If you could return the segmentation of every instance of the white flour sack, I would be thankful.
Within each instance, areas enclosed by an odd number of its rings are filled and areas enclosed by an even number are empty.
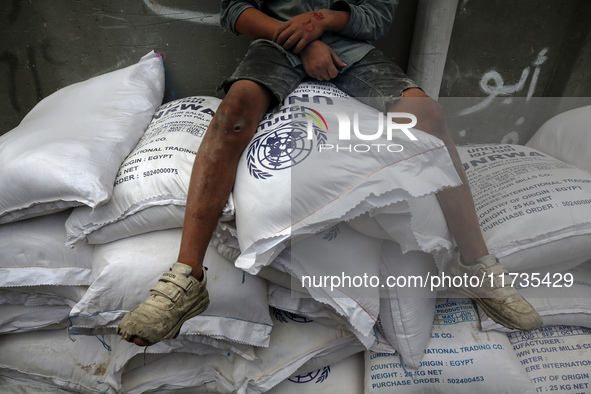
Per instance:
[[[591,348],[591,329],[577,326],[558,325],[527,332],[517,332],[506,334],[523,368],[531,379],[537,393],[551,393],[570,394],[577,393],[586,394],[591,392],[591,360],[589,356]]]
[[[570,325],[591,327],[591,262],[587,262],[566,271],[537,275],[530,273],[510,279],[515,279],[514,287],[518,288],[521,294],[528,300],[541,316],[545,327],[561,325]],[[513,331],[496,323],[491,319],[479,308],[481,323],[483,330]]]
[[[591,231],[591,174],[531,148],[517,145],[476,145],[457,148],[468,176],[481,228],[489,250],[496,255],[509,271],[530,271],[542,273],[552,269],[565,270],[588,260],[591,255],[591,243],[589,239]]]
[[[310,394],[343,393],[362,393],[364,376],[363,371],[364,359],[363,352],[359,352],[347,358],[332,365],[324,366],[316,370],[301,372],[297,372],[270,390],[268,394],[299,394],[303,393]]]
[[[343,316],[339,315],[334,309],[312,298],[303,296],[297,297],[292,289],[268,282],[268,293],[269,305],[279,310],[305,317],[318,323],[327,326],[342,329],[346,329],[351,330],[350,325]]]
[[[92,281],[92,259],[94,246],[90,245],[80,245],[69,250],[65,246],[66,235],[64,224],[70,212],[64,211],[0,225],[0,333],[35,330],[59,324],[66,320],[72,307],[81,299]]]
[[[95,210],[85,207],[76,208],[66,224],[69,245],[87,238],[88,242],[98,244],[105,243],[130,236],[157,230],[182,227],[189,180],[196,154],[206,130],[220,102],[218,98],[206,97],[188,97],[164,104],[157,109],[145,133],[137,145],[121,165],[114,183],[113,196],[107,204]]]
[[[69,336],[67,330],[48,330],[27,333],[4,335],[0,335],[0,378],[6,378],[11,389],[7,389],[0,379],[0,391],[15,393],[49,393],[64,392],[87,393],[111,393],[115,391],[106,381],[111,359],[109,342],[110,338],[106,337]]]
[[[66,327],[69,323],[67,319],[73,306],[84,296],[88,286],[28,286],[0,288],[0,333],[19,333],[27,331],[52,329]]]
[[[288,267],[294,279],[294,285],[302,285],[313,299],[329,306],[347,321],[355,332],[366,338],[362,340],[369,345],[373,342],[372,330],[379,314],[379,272],[381,239],[372,238],[357,232],[344,223],[340,223],[327,230],[309,237],[296,244],[292,245],[278,256],[277,260]]]
[[[136,355],[127,362],[124,360],[114,365],[121,370],[114,371],[113,375],[117,374],[121,382],[121,388],[119,392],[132,394],[137,393],[155,392],[172,393],[235,393],[236,386],[232,378],[233,362],[228,356],[214,354],[198,355],[187,353],[153,354],[148,347],[148,354],[144,354],[142,349],[135,349]]]
[[[536,149],[558,159],[590,172],[591,172],[591,160],[588,153],[591,152],[591,106],[587,106],[567,111],[552,118],[545,123],[540,128],[527,143],[526,146]]]
[[[273,260],[289,240],[293,243],[307,236],[324,230],[342,221],[351,219],[372,209],[417,196],[427,195],[446,187],[459,184],[459,178],[454,170],[448,153],[442,141],[418,130],[392,123],[394,116],[384,116],[377,111],[345,95],[329,83],[304,83],[288,96],[279,110],[266,116],[261,123],[253,139],[243,154],[239,164],[234,190],[238,236],[242,253],[235,264],[253,274]],[[414,125],[412,118],[408,117],[406,125]]]
[[[237,359],[233,351],[216,345],[222,342],[202,341],[199,352],[187,347],[188,342],[179,337],[175,339],[162,341],[146,348],[137,346],[124,340],[119,336],[111,336],[112,361],[106,383],[118,389],[122,393],[139,393],[159,391],[168,393],[176,390],[187,389],[187,393],[215,392],[229,393],[236,388],[231,378],[234,363]],[[251,355],[250,359],[254,359],[254,351],[251,347]],[[199,339],[207,339],[205,336]]]
[[[246,360],[240,357],[236,361],[233,375],[238,387],[237,394],[264,393],[294,374],[318,369],[338,362],[364,350],[353,334],[346,330],[341,330],[324,326],[306,318],[273,309],[272,314],[274,327],[269,347],[263,348],[255,348],[257,360]]]
[[[404,253],[411,251],[422,251],[432,254],[437,267],[441,269],[453,257],[454,243],[437,198],[433,193],[425,196],[397,202],[381,208],[376,209],[347,222],[354,229],[369,236],[394,241],[399,244]]]
[[[114,334],[118,323],[125,314],[148,297],[150,289],[162,275],[177,259],[182,229],[170,229],[147,233],[96,246],[93,263],[93,274],[95,278],[82,300],[73,307],[70,318],[72,324],[71,331],[90,335],[101,334]],[[268,308],[266,283],[263,279],[249,275],[235,268],[233,264],[221,256],[214,247],[209,247],[204,260],[204,266],[208,267],[208,281],[207,286],[210,298],[210,304],[207,310],[183,324],[179,336],[205,335],[213,338],[227,340],[255,346],[267,346],[272,326]]]
[[[307,393],[311,385],[324,387],[325,392],[352,392],[350,391],[334,391],[345,383],[354,383],[358,387],[362,385],[363,361],[356,358],[355,363],[339,363],[343,360],[351,359],[351,355],[362,351],[362,347],[355,341],[355,337],[347,331],[333,329],[296,315],[277,311],[272,314],[275,328],[272,334],[270,346],[256,348],[256,359],[249,360],[214,354],[198,355],[184,353],[158,354],[152,350],[153,346],[144,349],[122,341],[113,341],[113,369],[107,381],[114,387],[121,387],[121,392],[130,393],[140,393],[153,391],[195,393],[207,392],[247,394],[268,392],[271,388],[289,379],[303,383],[306,377],[315,379],[308,385],[299,387]],[[288,393],[278,385],[274,393]],[[343,377],[348,372],[353,373],[342,381],[337,377]],[[335,367],[333,374],[332,363]]]
[[[460,394],[536,393],[533,385],[518,359],[506,335],[499,332],[481,332],[478,320],[478,316],[471,300],[461,299],[439,299],[436,306],[436,315],[431,334],[431,339],[418,369],[408,370],[398,355],[370,351],[366,352],[365,367],[365,394],[371,393]]]
[[[47,294],[58,294],[52,288],[68,287],[82,285],[89,285],[92,281],[92,265],[93,245],[80,245],[72,249],[67,249],[64,245],[66,238],[64,224],[70,212],[65,211],[6,224],[0,226],[0,289],[19,289],[25,292],[33,286],[47,286],[45,290]]]
[[[431,335],[431,328],[434,317],[437,292],[431,290],[427,283],[429,275],[438,275],[431,255],[414,250],[403,255],[399,245],[391,241],[385,241],[381,250],[380,276],[384,286],[380,288],[380,317],[377,324],[378,329],[384,336],[391,346],[398,351],[404,363],[410,368],[418,369]]]
[[[28,331],[64,328],[68,325],[67,317],[71,308],[69,305],[52,305],[30,306],[20,305],[0,304],[0,334],[15,333],[20,333]]]
[[[45,305],[52,306],[66,306],[73,307],[77,302],[81,300],[89,287],[83,285],[77,286],[71,286],[41,285],[39,286],[25,286],[0,288],[0,304],[4,304],[28,306],[41,306]]]
[[[0,137],[0,223],[5,223],[81,205],[87,205],[93,208],[105,203],[111,197],[114,181],[120,164],[137,143],[147,126],[156,108],[161,104],[164,90],[164,71],[162,58],[152,52],[143,57],[137,64],[92,78],[66,87],[45,98],[32,109],[17,127]]]

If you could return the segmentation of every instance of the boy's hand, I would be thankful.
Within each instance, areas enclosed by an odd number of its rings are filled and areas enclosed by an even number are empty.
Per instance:
[[[273,41],[295,54],[299,54],[308,44],[317,39],[328,29],[328,22],[325,10],[319,10],[305,13],[293,17],[287,21],[282,23],[274,34]]]
[[[321,41],[317,40],[314,40],[307,45],[299,54],[304,68],[307,74],[311,77],[321,81],[327,81],[337,76],[338,74],[338,68],[346,67],[346,65],[336,54],[333,49]]]

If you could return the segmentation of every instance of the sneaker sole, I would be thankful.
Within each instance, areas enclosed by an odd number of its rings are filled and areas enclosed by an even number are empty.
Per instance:
[[[206,310],[209,305],[209,299],[205,305],[206,306],[200,306],[190,310],[184,315],[181,318],[177,323],[166,335],[161,338],[158,342],[162,340],[176,338],[180,331],[181,326],[188,320],[200,314]]]
[[[477,297],[477,296],[466,289],[462,288],[455,288],[455,290],[464,295],[475,301],[492,320],[501,325],[509,329],[524,330],[512,324],[503,317],[503,315],[499,314],[493,309],[488,307],[488,306],[482,299]]]
[[[524,330],[524,329],[516,326],[512,324],[507,320],[503,319],[501,315],[496,314],[495,310],[488,307],[482,300],[478,298],[474,298],[474,300],[492,320],[501,325],[509,329]]]
[[[181,326],[188,320],[200,314],[206,310],[209,305],[209,298],[205,306],[201,306],[195,307],[183,315],[179,320],[176,325],[171,328],[171,330],[159,339],[153,342],[139,335],[131,334],[128,337],[124,336],[119,326],[117,328],[117,334],[121,336],[129,342],[132,342],[133,337],[137,337],[148,344],[147,346],[153,345],[163,340],[175,338],[177,337],[180,331]]]

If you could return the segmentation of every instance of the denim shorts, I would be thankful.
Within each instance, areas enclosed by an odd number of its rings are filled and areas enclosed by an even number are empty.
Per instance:
[[[408,77],[397,65],[390,61],[377,49],[372,49],[361,60],[342,69],[337,76],[330,81],[345,93],[385,113],[387,104],[394,102],[401,97],[403,91],[410,88],[418,88],[415,82]],[[222,83],[221,87],[227,92],[232,83],[239,80],[251,80],[264,86],[272,92],[277,101],[275,104],[281,104],[286,96],[290,94],[304,79],[309,78],[301,65],[294,67],[284,53],[270,42],[259,40],[251,45],[247,53],[232,75]]]

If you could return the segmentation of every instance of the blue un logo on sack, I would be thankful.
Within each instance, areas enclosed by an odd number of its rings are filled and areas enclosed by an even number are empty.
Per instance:
[[[294,313],[282,310],[277,309],[273,309],[273,315],[279,322],[283,323],[287,323],[291,321],[298,323],[309,323],[314,321],[312,320]]]
[[[288,380],[294,383],[308,383],[312,382],[317,383],[322,383],[328,376],[330,372],[330,366],[326,366],[316,371],[305,374],[290,377]]]
[[[270,131],[262,133],[254,138],[249,147],[247,153],[247,164],[250,175],[257,179],[265,179],[273,176],[272,172],[290,168],[304,161],[310,154],[315,147],[324,144],[327,139],[326,131],[306,120],[299,120],[280,123]],[[306,114],[294,114],[294,116],[301,115],[307,115]],[[309,134],[313,134],[314,138],[310,138]]]

